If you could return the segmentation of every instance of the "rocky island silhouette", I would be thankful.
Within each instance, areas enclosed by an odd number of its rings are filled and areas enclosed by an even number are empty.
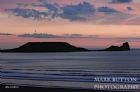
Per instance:
[[[1,52],[75,52],[88,51],[88,49],[77,47],[74,46],[68,43],[64,42],[29,42],[17,48],[5,50],[1,50]]]
[[[29,42],[17,48],[12,49],[0,50],[0,52],[21,52],[25,53],[23,52],[28,53],[29,51],[29,53],[44,52],[77,52],[92,51],[96,51],[94,50],[89,50],[85,48],[77,47],[65,42]],[[124,42],[122,46],[111,46],[108,48],[101,50],[95,50],[98,51],[129,51],[130,49],[129,43],[128,42]]]
[[[120,46],[111,46],[108,48],[101,50],[98,51],[129,51],[130,49],[129,43],[127,42],[124,43]]]

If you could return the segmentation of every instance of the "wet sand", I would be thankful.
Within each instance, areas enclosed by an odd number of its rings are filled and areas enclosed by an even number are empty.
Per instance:
[[[104,90],[100,90],[86,89],[80,89],[76,88],[78,89],[74,88],[52,88],[40,87],[26,86],[13,85],[11,84],[12,85],[4,84],[0,84],[0,89],[20,89],[24,90],[22,89],[27,90],[36,90],[34,91],[39,90],[43,90],[47,92],[135,92],[133,91],[114,91]],[[137,92],[139,91],[134,91]]]

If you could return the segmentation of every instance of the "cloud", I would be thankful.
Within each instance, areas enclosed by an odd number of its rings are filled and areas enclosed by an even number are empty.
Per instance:
[[[123,41],[136,42],[140,42],[140,37],[119,37],[121,38],[116,38],[117,40],[122,41]]]
[[[76,34],[65,34],[60,37],[69,38],[98,38],[100,36],[96,35],[88,35]]]
[[[129,3],[133,1],[134,0],[112,0],[111,3]]]
[[[18,37],[31,38],[41,38],[45,39],[50,38],[85,38],[96,39],[100,40],[98,39],[103,40],[113,40],[122,41],[125,42],[123,41],[134,42],[139,42],[140,41],[140,37],[116,37],[118,38],[114,37],[110,38],[111,37],[101,37],[98,35],[89,35],[75,34],[65,34],[61,35],[47,34],[35,33],[33,34],[25,34],[17,35]]]
[[[12,35],[14,34],[6,33],[0,33],[0,35]]]
[[[33,34],[22,34],[17,36],[19,37],[23,37],[36,38],[95,38],[99,36],[95,35],[89,35],[75,34],[68,34],[60,35],[46,34],[35,33]]]
[[[98,8],[98,12],[102,12],[106,14],[118,13],[120,12],[112,8],[106,6],[104,7],[100,7]]]
[[[38,4],[38,2],[29,4],[24,3],[22,4],[20,3],[21,7],[16,8],[12,9],[8,9],[7,11],[12,13],[13,14],[17,16],[22,16],[20,17],[26,18],[38,20],[51,20],[55,19],[56,21],[57,17],[59,20],[60,18],[65,20],[74,21],[79,21],[86,22],[84,21],[94,22],[96,24],[100,23],[101,24],[110,24],[114,23],[115,24],[119,24],[124,20],[127,18],[128,14],[125,14],[115,9],[114,9],[110,6],[111,7],[107,6],[99,7],[94,7],[94,5],[89,2],[81,2],[73,4],[67,4],[61,5],[57,3],[51,3],[45,0],[40,0]]]
[[[67,5],[61,6],[55,3],[54,4],[50,4],[45,0],[39,0],[40,2],[44,2],[40,5],[37,5],[37,7],[46,7],[44,8],[48,9],[49,13],[52,13],[51,15],[53,16],[51,17],[59,17],[65,19],[67,19],[71,21],[81,20],[85,20],[90,16],[94,14],[96,10],[94,7],[94,6],[87,2],[83,2],[78,4],[73,5],[71,4],[72,5]]]
[[[16,3],[17,7],[25,7],[30,6],[30,4],[24,3]]]
[[[13,13],[17,16],[22,16],[24,18],[42,19],[52,19],[57,17],[70,20],[72,21],[83,20],[87,20],[89,16],[91,16],[96,12],[96,8],[95,10],[94,6],[87,2],[82,2],[84,3],[80,3],[75,5],[68,5],[60,6],[57,4],[42,3],[38,5],[39,4],[32,4],[32,7],[41,7],[46,8],[46,11],[41,11],[33,9],[28,9],[20,8],[10,9],[6,10]],[[25,5],[26,7],[26,4],[22,4]],[[20,4],[18,5],[23,5],[21,4]]]
[[[49,16],[50,14],[52,18],[53,16],[53,18],[58,16],[59,15],[60,7],[58,4],[54,4],[45,3],[38,5],[33,4],[35,5],[31,5],[37,7],[42,7],[46,8],[49,14]]]
[[[80,3],[76,5],[67,5],[63,7],[62,6],[63,13],[59,15],[62,17],[62,18],[72,20],[86,20],[89,16],[93,15],[96,11],[96,8],[95,10],[94,6],[87,2],[82,2],[84,3]]]
[[[128,5],[127,10],[132,11],[133,9],[133,8],[129,6]]]
[[[124,41],[133,42],[140,42],[140,37],[139,36],[135,37],[111,37],[113,38],[107,37],[102,37],[98,35],[90,35],[76,34],[64,34],[60,35],[48,34],[38,33],[34,33],[32,34],[28,34],[14,35],[18,37],[29,38],[44,38],[42,39],[51,38],[87,38],[94,39],[111,40],[123,41],[124,43]],[[5,33],[0,33],[0,35],[6,35],[4,36],[13,35],[15,34]]]
[[[26,34],[18,35],[18,37],[24,37],[37,38],[60,38],[60,36],[49,34],[39,34],[36,33],[32,34]]]
[[[128,37],[98,37],[98,39],[111,40],[115,40],[125,42],[129,41],[127,42],[140,42],[140,37],[139,36],[135,37],[130,37],[132,36]]]
[[[46,12],[42,12],[32,9],[24,9],[20,8],[16,8],[14,9],[8,9],[7,11],[14,13],[16,16],[20,16],[24,18],[28,18],[37,19],[42,19],[47,18],[45,17],[50,15]]]

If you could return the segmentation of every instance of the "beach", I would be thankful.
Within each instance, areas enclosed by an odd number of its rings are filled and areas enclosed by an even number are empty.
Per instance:
[[[28,88],[45,88],[49,90],[81,90],[89,90],[89,92],[94,90],[98,92],[97,90],[111,91],[115,90],[119,91],[123,90],[124,91],[128,91],[133,90],[133,92],[139,90],[139,86],[140,82],[139,80],[140,76],[139,57],[139,51],[131,50],[133,51],[119,52],[80,52],[58,53],[0,53],[0,60],[1,68],[0,75],[1,73],[1,78],[0,82],[3,87],[7,87]],[[130,85],[136,85],[133,89]],[[97,86],[103,86],[103,88],[97,88]],[[122,88],[115,88],[114,86],[118,87],[122,87]],[[6,86],[8,85],[16,85],[14,86]],[[127,85],[123,87],[122,86],[124,85]]]

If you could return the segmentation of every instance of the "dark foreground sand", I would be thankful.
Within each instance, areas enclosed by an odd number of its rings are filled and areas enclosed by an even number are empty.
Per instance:
[[[99,90],[85,89],[79,89],[65,88],[52,88],[38,87],[27,86],[23,86],[9,85],[0,84],[0,89],[18,89],[31,90],[36,90],[34,91],[39,90],[44,90],[46,92],[135,92],[133,91],[115,91],[103,90]],[[135,91],[138,92],[140,91]]]

